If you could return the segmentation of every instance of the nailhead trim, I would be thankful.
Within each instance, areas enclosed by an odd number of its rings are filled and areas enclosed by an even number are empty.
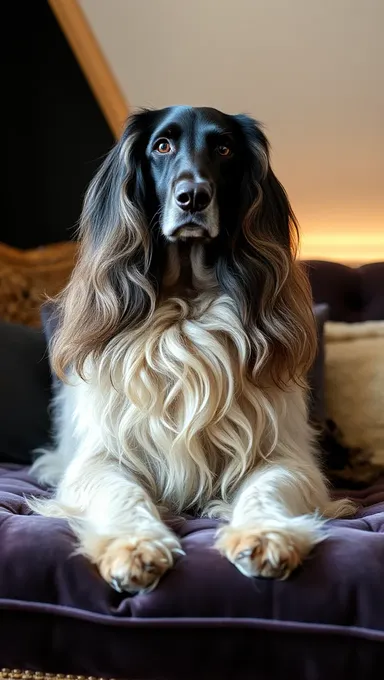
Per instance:
[[[12,669],[2,668],[0,671],[0,679],[3,680],[106,680],[104,679],[91,676],[58,674],[48,673],[37,671],[32,671],[17,669]],[[114,680],[113,678],[109,680]]]

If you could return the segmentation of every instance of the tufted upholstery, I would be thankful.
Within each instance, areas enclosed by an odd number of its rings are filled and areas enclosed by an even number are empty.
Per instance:
[[[327,302],[330,307],[330,320],[337,321],[356,322],[370,320],[384,320],[384,262],[373,263],[354,268],[337,263],[322,261],[308,261],[307,266],[315,301],[319,303]]]

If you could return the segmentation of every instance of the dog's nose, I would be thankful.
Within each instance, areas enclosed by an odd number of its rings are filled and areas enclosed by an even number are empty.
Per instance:
[[[204,181],[194,182],[185,180],[178,183],[176,187],[175,198],[177,205],[183,210],[191,212],[199,212],[205,210],[210,204],[212,197],[212,192],[209,183]]]

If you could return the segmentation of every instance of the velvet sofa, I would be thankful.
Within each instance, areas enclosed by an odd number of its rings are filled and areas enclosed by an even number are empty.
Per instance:
[[[50,520],[32,515],[25,501],[25,494],[48,494],[29,476],[27,461],[20,458],[19,464],[4,461],[0,466],[0,669],[20,669],[12,677],[22,677],[21,668],[42,679],[46,673],[139,680],[277,680],[281,678],[307,680],[375,680],[382,676],[384,665],[384,476],[369,487],[348,492],[360,505],[355,518],[330,522],[330,537],[319,545],[303,566],[284,582],[259,579],[249,580],[212,549],[216,522],[195,517],[174,518],[172,524],[181,537],[185,554],[151,594],[130,597],[113,591],[86,560],[75,554],[71,532],[62,520]],[[331,319],[349,322],[384,319],[384,262],[353,269],[334,263],[316,262],[308,265],[315,301],[329,303]],[[18,432],[29,395],[22,393],[19,420],[5,403],[2,417],[14,419],[14,447],[28,432]],[[48,400],[48,365],[46,357],[39,362],[38,371]],[[33,432],[31,423],[31,448],[42,434]],[[9,441],[3,444],[0,431],[0,452],[12,446]],[[11,671],[2,670],[3,677],[12,675]],[[2,402],[7,399],[0,389]],[[23,376],[30,369],[24,365]]]

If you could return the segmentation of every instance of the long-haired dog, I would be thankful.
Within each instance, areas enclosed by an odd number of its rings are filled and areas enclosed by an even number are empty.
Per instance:
[[[227,520],[218,533],[216,548],[247,576],[286,577],[323,537],[323,518],[351,512],[348,501],[332,502],[315,457],[312,432],[307,420],[305,378],[315,356],[316,338],[309,287],[305,275],[295,260],[297,224],[285,192],[271,169],[268,143],[258,123],[244,115],[230,116],[209,108],[173,107],[158,111],[145,111],[132,116],[121,139],[108,156],[87,192],[81,223],[81,251],[71,281],[59,299],[59,324],[52,346],[52,368],[65,383],[56,400],[58,426],[56,450],[44,454],[33,468],[41,479],[58,487],[52,500],[31,502],[33,507],[43,514],[66,517],[77,534],[80,551],[97,565],[103,577],[117,590],[133,592],[153,588],[181,550],[179,539],[161,519],[167,512],[178,513],[191,510]]]

